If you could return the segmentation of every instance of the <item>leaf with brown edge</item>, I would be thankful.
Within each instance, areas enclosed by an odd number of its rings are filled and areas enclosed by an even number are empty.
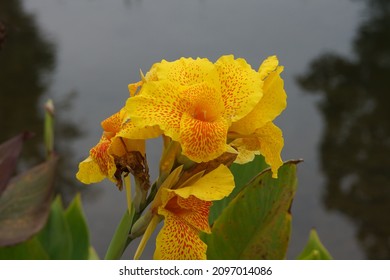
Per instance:
[[[0,197],[0,246],[14,245],[26,240],[42,229],[47,219],[50,208],[54,187],[54,178],[58,157],[53,155],[50,159],[43,163],[34,167],[13,179]]]
[[[286,254],[291,230],[291,220],[290,207],[296,191],[296,163],[300,161],[288,161],[279,170],[278,179],[272,178],[272,171],[268,169],[258,175],[240,190],[238,194],[234,197],[213,224],[211,234],[204,234],[202,238],[208,246],[207,253],[207,259],[284,259]]]
[[[6,188],[15,170],[18,158],[22,149],[23,143],[28,139],[32,137],[32,134],[28,132],[24,132],[8,140],[0,145],[0,196]]]

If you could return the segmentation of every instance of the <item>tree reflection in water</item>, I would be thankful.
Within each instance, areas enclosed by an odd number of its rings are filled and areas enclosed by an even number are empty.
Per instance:
[[[49,77],[55,66],[56,47],[44,35],[39,28],[33,15],[28,13],[24,9],[21,1],[17,0],[10,1],[0,1],[0,19],[2,39],[6,31],[6,37],[0,50],[0,143],[24,130],[28,130],[34,132],[36,136],[27,142],[23,151],[22,160],[25,166],[31,166],[43,160],[44,156],[43,145],[43,104],[49,85]],[[60,155],[67,155],[61,156],[57,184],[58,190],[71,196],[75,189],[79,189],[74,180],[74,171],[71,167],[72,152],[69,145],[70,140],[80,136],[79,128],[74,124],[59,118],[56,122],[56,149]],[[57,107],[60,116],[62,107],[70,105],[69,101]],[[54,100],[57,105],[59,100]]]
[[[357,225],[357,237],[368,259],[390,259],[390,104],[390,0],[366,0],[368,17],[359,28],[357,36],[354,42],[354,55],[352,59],[330,53],[324,54],[313,61],[308,72],[297,79],[304,89],[313,93],[319,93],[323,96],[320,106],[325,122],[325,127],[320,148],[322,169],[326,176],[326,186],[324,199],[326,206],[330,209],[340,211],[345,214]]]

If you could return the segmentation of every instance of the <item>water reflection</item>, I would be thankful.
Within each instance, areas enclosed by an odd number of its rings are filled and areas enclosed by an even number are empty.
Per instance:
[[[38,26],[34,16],[26,12],[21,1],[0,1],[0,34],[3,39],[5,30],[7,39],[3,42],[0,52],[0,126],[1,130],[0,143],[24,130],[33,131],[36,135],[32,140],[27,142],[22,157],[25,166],[30,166],[43,160],[44,153],[43,148],[43,104],[49,85],[49,77],[55,66],[56,50],[54,44],[46,38]],[[76,188],[74,180],[74,172],[68,174],[67,170],[74,171],[68,167],[71,165],[72,152],[69,145],[69,140],[80,136],[80,132],[76,125],[65,120],[61,114],[70,106],[71,96],[66,96],[63,101],[55,100],[58,114],[56,132],[56,148],[60,155],[67,155],[61,157],[59,177],[57,186],[63,190],[71,190]],[[66,189],[61,187],[66,185]]]
[[[357,237],[368,259],[390,259],[390,190],[390,105],[390,2],[386,0],[366,0],[367,8],[367,18],[360,26],[353,46],[354,50],[352,58],[342,56],[332,53],[326,53],[313,61],[308,72],[299,78],[300,85],[309,92],[321,94],[323,98],[319,106],[325,121],[325,125],[320,150],[322,169],[326,176],[326,184],[324,200],[326,205],[329,209],[340,211],[346,215],[356,224],[357,232]]]
[[[0,1],[0,18],[7,30],[7,39],[0,53],[0,111],[1,141],[16,134],[23,128],[36,132],[40,137],[42,133],[42,114],[39,114],[37,106],[39,99],[47,88],[47,75],[53,69],[55,61],[55,49],[53,45],[43,37],[39,29],[33,16],[25,12],[20,1]],[[37,154],[37,149],[30,149],[31,156]],[[34,140],[37,144],[42,138]]]

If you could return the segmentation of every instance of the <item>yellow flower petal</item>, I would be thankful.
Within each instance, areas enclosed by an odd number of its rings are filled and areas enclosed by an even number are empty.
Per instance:
[[[178,60],[170,62],[164,60],[159,64],[158,64],[156,72],[157,72],[158,80],[168,80],[179,85],[185,86],[189,86],[200,83],[207,82],[211,84],[214,84],[218,82],[218,76],[216,70],[214,66],[208,59],[204,58],[198,58],[195,60],[192,58],[183,58],[183,57]]]
[[[203,121],[207,122],[211,122],[217,119],[221,116],[224,111],[222,96],[218,86],[211,84],[204,83],[200,83],[188,87],[182,91],[181,95],[184,101],[190,105],[187,112],[194,118]]]
[[[137,139],[128,139],[119,137],[115,137],[111,140],[111,144],[108,151],[111,154],[120,157],[124,156],[127,152],[134,151],[139,151],[143,156],[145,153],[145,140]]]
[[[98,165],[91,157],[89,157],[83,161],[79,163],[79,170],[76,175],[76,178],[83,183],[86,184],[96,183],[101,181],[105,179],[105,175],[102,174]]]
[[[283,71],[283,66],[277,66],[277,61],[273,59],[266,63],[265,71],[261,65],[260,71],[266,78],[263,87],[263,96],[253,110],[243,118],[232,124],[229,130],[232,132],[238,133],[244,135],[250,135],[257,129],[276,118],[286,107],[286,99],[287,97],[284,88],[284,83],[279,74]],[[272,71],[270,69],[275,66]]]
[[[135,126],[134,121],[133,123],[130,119],[128,121],[122,124],[120,131],[116,133],[116,136],[119,137],[131,139],[147,139],[159,137],[163,132],[161,130],[158,126],[151,126],[141,127]]]
[[[282,135],[282,131],[275,125],[271,121],[256,131],[255,133],[259,140],[261,139],[261,143],[260,152],[265,158],[266,162],[270,165],[273,173],[273,177],[277,179],[277,171],[279,167],[283,165],[283,162],[281,158],[281,152],[284,144],[284,140]]]
[[[135,96],[139,88],[143,85],[144,81],[140,80],[142,81],[135,82],[137,83],[132,83],[128,85],[128,89],[131,97]]]
[[[179,93],[180,92],[178,86],[168,81],[158,81],[144,84],[139,95],[131,97],[127,100],[126,107],[129,116],[136,126],[143,128],[158,125],[163,130],[166,135],[170,136],[173,140],[177,141],[179,138],[181,115],[189,109],[189,104],[183,101]]]
[[[265,80],[271,72],[275,71],[279,63],[277,56],[273,55],[275,56],[270,56],[263,61],[258,70],[261,80]]]
[[[196,119],[187,113],[182,116],[181,124],[180,139],[179,141],[182,146],[183,154],[195,162],[205,162],[214,159],[224,153],[227,149],[226,140],[228,128],[228,124],[226,120],[221,117],[212,122],[209,122]]]
[[[251,149],[246,145],[259,147],[260,146],[259,142],[257,138],[245,138],[245,142],[243,138],[239,138],[230,143],[232,146],[236,147],[237,151],[237,156],[234,162],[240,164],[244,164],[253,161],[256,155],[260,154],[260,153],[256,148],[251,150]]]
[[[113,180],[114,175],[116,170],[116,166],[113,158],[108,152],[110,145],[111,141],[103,136],[97,145],[90,150],[90,156],[85,160],[79,164],[79,170],[76,176],[82,183],[88,184],[98,182],[102,180],[106,177]]]
[[[163,201],[163,204],[158,211],[159,214],[162,214],[161,210],[164,209],[171,212],[176,216],[184,220],[190,225],[198,230],[208,233],[211,233],[208,221],[209,209],[213,203],[211,201],[207,201],[201,200],[192,195],[187,198],[183,198],[174,194],[174,191],[167,189],[163,191],[169,193],[169,195],[165,197],[170,199],[167,201]]]
[[[287,103],[286,101],[287,97],[286,93],[284,89],[284,82],[280,75],[282,71],[283,73],[284,67],[279,65],[275,70],[269,74],[264,83],[263,89],[264,95],[259,103],[260,107],[258,109],[264,112],[263,116],[268,116],[267,120],[271,121],[277,117],[286,107]]]
[[[114,176],[116,170],[116,166],[113,158],[108,152],[109,146],[110,148],[111,141],[107,139],[103,136],[98,144],[90,150],[90,156],[97,164],[102,174],[104,174],[106,177],[111,178]]]
[[[229,55],[220,57],[215,64],[217,69],[221,86],[221,91],[225,109],[225,117],[231,119],[232,121],[236,121],[242,118],[252,110],[262,97],[262,86],[263,82],[260,78],[259,73],[253,70],[249,64],[243,59],[234,59],[233,55]]]
[[[239,151],[242,150],[246,150],[244,155],[248,158],[251,156],[251,150],[255,155],[258,150],[265,158],[266,163],[270,165],[273,173],[273,177],[277,179],[277,170],[283,163],[280,155],[284,144],[284,142],[281,130],[271,122],[269,122],[261,128],[255,131],[254,137],[243,138],[238,141],[234,141],[230,144],[234,146],[236,145]],[[245,158],[241,157],[237,163],[245,163]]]
[[[191,185],[177,189],[171,191],[183,198],[187,198],[192,195],[202,200],[207,201],[219,200],[229,195],[232,191],[235,185],[233,176],[229,168],[222,164],[217,168],[203,176],[197,181]]]
[[[177,260],[189,260],[206,259],[207,245],[199,238],[199,230],[191,226],[182,218],[165,209],[161,209],[159,213],[165,216],[164,225],[160,231],[156,239],[156,249],[154,255],[154,259]]]
[[[114,134],[118,132],[120,130],[122,121],[123,113],[123,111],[121,110],[109,117],[102,121],[101,124],[102,127],[105,132],[113,132]]]
[[[157,71],[156,73],[157,66],[161,63],[155,63],[147,73],[145,77],[140,69],[141,79],[142,77],[141,81],[134,83],[128,85],[128,89],[131,97],[136,95],[137,92],[140,87],[142,87],[143,84],[148,81],[157,81]]]

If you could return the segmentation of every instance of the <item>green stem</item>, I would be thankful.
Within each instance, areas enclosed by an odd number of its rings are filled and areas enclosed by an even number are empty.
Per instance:
[[[133,206],[130,212],[126,210],[121,220],[111,241],[105,257],[106,260],[115,260],[120,259],[123,253],[127,246],[131,241],[131,239],[128,243],[128,236],[134,221],[135,215],[135,211]]]
[[[54,149],[54,107],[53,103],[51,99],[50,99],[46,102],[45,107],[45,114],[44,135],[44,139],[47,157],[48,158],[53,155]]]

